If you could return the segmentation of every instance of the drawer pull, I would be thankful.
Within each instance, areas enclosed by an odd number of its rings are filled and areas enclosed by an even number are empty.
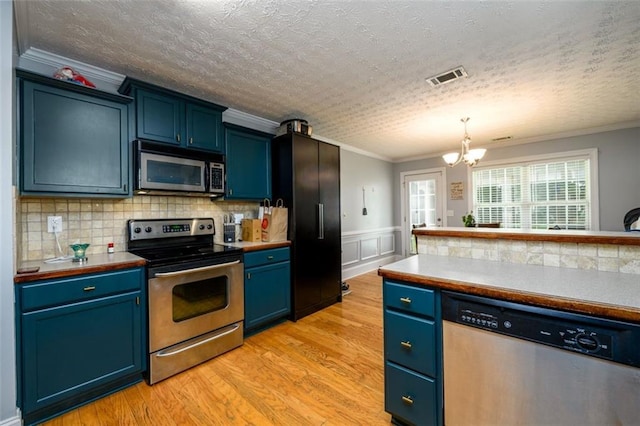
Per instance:
[[[401,341],[400,345],[401,344],[404,347],[410,349],[412,348],[412,345],[410,341]]]
[[[400,300],[402,303],[409,304],[411,303],[411,299],[407,297],[401,297]]]
[[[267,255],[267,260],[273,260],[274,258],[274,256],[270,255],[268,257]]]
[[[97,288],[94,286],[88,286],[83,288],[83,290],[86,292],[95,290]]]
[[[409,396],[402,396],[402,400],[405,404],[409,405],[413,405],[413,399]]]

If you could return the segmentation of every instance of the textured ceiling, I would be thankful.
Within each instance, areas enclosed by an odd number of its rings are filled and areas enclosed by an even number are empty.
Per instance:
[[[115,1],[17,0],[18,43],[177,90],[277,122],[292,118],[304,118],[313,126],[314,134],[396,161],[434,155],[459,148],[463,132],[462,117],[471,117],[468,126],[473,148],[497,146],[491,139],[512,136],[514,141],[533,140],[550,135],[579,133],[591,128],[622,128],[640,122],[640,1],[420,1],[222,0],[200,1],[155,0]],[[459,66],[465,67],[468,77],[433,88],[424,79]]]

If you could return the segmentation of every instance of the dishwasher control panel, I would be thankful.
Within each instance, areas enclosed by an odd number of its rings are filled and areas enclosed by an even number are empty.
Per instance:
[[[501,312],[500,309],[490,306],[479,306],[462,303],[458,309],[458,322],[481,328],[491,329],[500,333],[557,347],[590,354],[596,354],[600,357],[607,359],[612,359],[612,352],[611,347],[612,337],[610,333],[604,330],[565,322],[557,319],[540,317],[532,318],[528,315],[524,316],[516,311],[505,310]]]
[[[579,314],[475,296],[448,292],[442,292],[442,318],[446,320],[525,340],[604,359],[640,367],[640,351],[634,348],[640,338],[640,325],[587,316]]]

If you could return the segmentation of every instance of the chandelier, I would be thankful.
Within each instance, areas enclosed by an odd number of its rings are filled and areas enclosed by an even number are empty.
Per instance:
[[[469,136],[467,132],[467,122],[471,119],[468,117],[460,119],[464,124],[464,136],[461,142],[462,145],[460,153],[454,152],[443,155],[443,159],[451,168],[463,161],[470,167],[475,166],[484,155],[487,149],[470,149],[471,138]]]

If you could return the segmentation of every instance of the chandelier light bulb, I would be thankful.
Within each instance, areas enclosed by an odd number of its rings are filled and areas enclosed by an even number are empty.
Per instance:
[[[470,167],[474,167],[486,153],[486,149],[470,149],[471,138],[469,136],[467,132],[467,122],[471,119],[468,117],[460,119],[465,125],[464,136],[461,142],[461,151],[459,155],[457,152],[448,153],[442,156],[444,160],[451,168],[463,161]]]

